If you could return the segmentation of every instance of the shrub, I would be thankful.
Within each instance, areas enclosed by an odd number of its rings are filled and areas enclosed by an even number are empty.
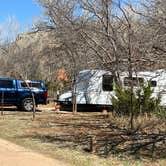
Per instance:
[[[161,99],[160,95],[156,96],[158,97],[153,97],[152,94],[153,94],[153,90],[150,85],[151,84],[146,85],[142,85],[134,90],[133,95],[130,88],[125,88],[118,84],[116,84],[115,87],[115,96],[117,97],[113,97],[113,105],[116,112],[121,115],[128,115],[130,114],[131,102],[131,94],[132,96],[133,106],[133,111],[135,115],[137,115],[141,113],[147,113],[152,112],[158,114],[163,114],[163,107],[160,105]],[[165,114],[165,111],[164,112]]]
[[[131,97],[131,93],[130,89],[126,89],[121,86],[122,85],[116,84],[115,87],[115,97],[113,97],[113,103],[114,109],[116,112],[117,113],[121,115],[128,114],[130,113],[129,109],[130,110]],[[133,110],[135,111],[139,110],[138,109],[137,99],[135,95],[133,95]]]

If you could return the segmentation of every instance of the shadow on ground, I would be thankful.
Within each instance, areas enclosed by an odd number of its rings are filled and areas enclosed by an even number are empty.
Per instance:
[[[5,108],[0,108],[0,112],[29,112],[27,111],[22,110],[15,108],[17,107],[3,107]],[[36,112],[42,112],[42,110],[38,109],[36,109]],[[31,112],[33,111],[28,111]]]
[[[146,157],[156,159],[166,158],[166,134],[165,129],[159,130],[160,126],[157,121],[156,124],[146,125],[143,127],[138,126],[136,129],[131,130],[121,124],[115,123],[113,119],[102,115],[93,115],[87,114],[78,114],[76,115],[70,114],[65,115],[61,114],[57,114],[51,117],[47,116],[35,119],[41,124],[38,127],[32,128],[22,137],[26,138],[31,137],[31,138],[39,140],[44,143],[46,142],[51,143],[55,145],[60,148],[68,148],[82,150],[87,152],[91,152],[95,154],[100,156],[107,157],[113,154],[129,155],[137,157],[135,158]],[[155,126],[153,130],[151,126]],[[118,121],[118,119],[115,120]]]

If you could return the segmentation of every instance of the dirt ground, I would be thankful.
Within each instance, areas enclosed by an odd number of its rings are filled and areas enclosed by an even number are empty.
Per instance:
[[[55,108],[39,107],[37,111],[36,110],[35,120],[32,120],[32,112],[24,112],[16,110],[16,108],[8,108],[4,109],[3,116],[0,116],[0,138],[10,141],[33,150],[36,151],[29,150],[2,140],[0,140],[0,166],[34,166],[51,166],[64,165],[83,166],[92,166],[129,165],[136,166],[150,165],[159,166],[157,165],[165,166],[166,164],[165,156],[166,152],[165,131],[166,122],[152,115],[140,116],[135,119],[135,123],[136,130],[132,130],[128,127],[129,117],[125,116],[116,116],[110,112],[111,113],[91,112],[79,112],[75,114],[63,111],[57,112],[53,111]],[[49,156],[55,160],[43,156]],[[35,153],[37,151],[41,154]]]
[[[32,150],[26,149],[22,147],[5,140],[0,139],[0,166],[65,166],[67,165],[62,162],[49,158],[37,153],[33,152]]]

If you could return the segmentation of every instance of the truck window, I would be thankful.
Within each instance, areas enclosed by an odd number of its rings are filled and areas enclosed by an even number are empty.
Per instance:
[[[0,88],[13,88],[13,80],[0,80]]]
[[[138,86],[143,85],[144,81],[145,80],[141,77],[133,77],[132,79],[128,77],[125,77],[124,80],[124,86],[130,86],[132,80],[133,82],[133,86],[137,87]]]
[[[31,82],[25,83],[26,82],[21,82],[21,87],[27,88],[27,84],[30,86],[28,87],[34,88],[38,88],[38,89],[42,88],[41,83],[37,82],[33,83],[35,82]]]
[[[112,91],[113,89],[113,76],[111,75],[103,75],[103,80],[102,85],[103,91]]]

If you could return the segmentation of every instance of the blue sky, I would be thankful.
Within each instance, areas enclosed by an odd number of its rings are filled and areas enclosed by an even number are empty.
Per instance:
[[[43,9],[39,6],[35,0],[0,0],[0,32],[2,35],[2,28],[3,30],[4,36],[12,36],[10,31],[7,28],[9,18],[14,18],[15,21],[18,22],[19,27],[19,31],[16,33],[22,33],[28,31],[31,26],[34,20],[39,17],[42,17],[43,11]],[[133,2],[142,1],[144,0],[126,0],[124,1]]]
[[[20,29],[22,29],[27,26],[31,24],[34,18],[35,18],[41,15],[42,14],[42,10],[40,6],[34,1],[36,0],[1,0],[0,5],[0,24],[2,24],[7,21],[7,19],[11,16],[15,18],[15,20],[17,20],[20,25]]]

